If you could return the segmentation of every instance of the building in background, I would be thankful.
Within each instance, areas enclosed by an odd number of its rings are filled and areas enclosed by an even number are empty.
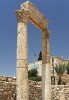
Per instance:
[[[58,76],[56,72],[54,66],[55,68],[55,64],[60,64],[58,63],[63,64],[67,64],[69,61],[69,60],[67,60],[62,57],[56,57],[54,56],[50,58],[51,68],[51,77],[54,76],[55,78],[55,84],[58,84]],[[28,70],[35,69],[39,70],[38,71],[38,76],[42,76],[42,60],[38,61],[35,61],[35,63],[33,62],[28,65]],[[62,85],[64,81],[65,83],[68,79],[68,76],[67,75],[63,75],[65,76],[62,78]]]

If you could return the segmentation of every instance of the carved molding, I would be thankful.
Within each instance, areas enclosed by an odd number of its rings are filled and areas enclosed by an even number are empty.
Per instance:
[[[42,30],[45,30],[46,28],[48,28],[48,20],[45,18],[43,14],[39,12],[39,10],[31,2],[28,1],[27,2],[21,4],[21,8],[20,9],[16,11],[16,17],[17,17],[19,23],[19,21],[23,21],[23,16],[22,16],[25,13],[25,15],[24,16],[28,17],[27,16],[29,16],[29,21],[30,21],[37,27],[42,31]],[[28,15],[26,16],[26,15]],[[20,16],[21,16],[21,17]],[[25,17],[24,18],[25,18]]]
[[[27,12],[23,10],[18,10],[16,11],[16,15],[18,22],[21,22],[28,23],[29,17],[29,16],[28,12]]]

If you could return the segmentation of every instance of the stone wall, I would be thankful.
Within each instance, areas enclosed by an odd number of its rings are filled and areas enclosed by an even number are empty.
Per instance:
[[[0,100],[16,100],[16,79],[14,77],[0,76]],[[65,99],[63,100],[69,100],[69,84],[67,85],[62,85],[60,86],[56,85],[54,86],[53,84],[52,89],[52,99],[50,100],[62,100],[64,99],[60,99],[65,97]],[[41,82],[34,82],[36,81],[32,82],[34,81],[29,81],[29,88],[30,86],[29,91],[30,91],[29,94],[29,100],[42,100],[42,96],[40,95],[42,95],[41,86]]]
[[[60,85],[54,85],[56,86],[52,86],[52,100],[65,100],[69,100],[69,85],[62,85],[58,86]],[[62,99],[62,98],[63,98],[64,99]]]
[[[61,86],[57,85],[52,85],[52,93],[51,100],[69,100],[69,85],[59,85]],[[30,82],[30,99],[28,100],[42,100],[41,94],[42,96],[41,86],[41,82]]]
[[[15,93],[16,89],[16,79],[11,77],[4,76],[0,76],[0,100],[17,100],[15,99],[16,97]]]
[[[41,82],[34,82],[36,81],[32,82],[34,81],[29,81],[30,85],[29,83],[30,88],[29,89],[30,93],[29,96],[29,100],[42,100],[42,95],[41,86]]]

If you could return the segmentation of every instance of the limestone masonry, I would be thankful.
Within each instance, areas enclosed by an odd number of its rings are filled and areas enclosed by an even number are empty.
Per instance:
[[[16,79],[14,77],[0,76],[0,100],[16,100]],[[62,98],[66,97],[65,98],[65,100],[69,100],[69,85],[59,85],[61,86],[56,85],[52,85],[52,93],[51,100],[64,100]],[[42,100],[41,97],[42,99],[42,95],[41,86],[42,86],[41,82],[29,81],[29,100],[35,100],[36,97],[36,100]]]
[[[0,100],[16,100],[16,79],[12,77],[2,76],[0,76]]]
[[[16,83],[17,93],[16,98],[17,96],[17,100],[29,100],[29,92],[28,77],[28,21],[32,22],[35,26],[41,30],[42,34],[42,59],[43,57],[42,62],[42,100],[51,100],[51,76],[50,55],[49,41],[50,35],[48,28],[48,21],[44,16],[43,14],[39,12],[39,11],[31,2],[27,1],[27,2],[21,4],[21,6],[19,10],[16,10],[16,16],[18,24],[17,37],[17,79]]]

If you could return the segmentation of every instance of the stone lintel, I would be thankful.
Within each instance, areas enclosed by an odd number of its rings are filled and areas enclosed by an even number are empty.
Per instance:
[[[21,9],[19,11],[23,12],[24,14],[24,12],[28,13],[29,17],[29,21],[30,21],[37,27],[41,30],[46,30],[44,29],[48,28],[48,20],[43,16],[44,15],[39,12],[39,11],[31,2],[27,1],[27,2],[21,4]]]

